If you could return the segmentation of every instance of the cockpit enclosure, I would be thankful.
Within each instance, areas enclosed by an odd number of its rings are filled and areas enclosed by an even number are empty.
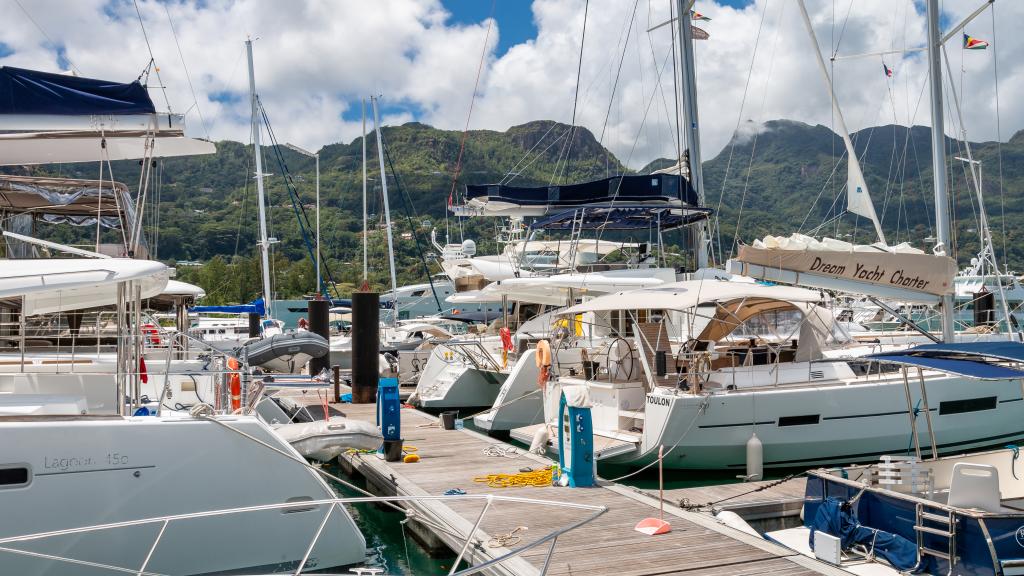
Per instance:
[[[706,387],[729,388],[786,383],[790,379],[807,380],[810,363],[821,359],[823,347],[850,340],[829,310],[822,306],[823,294],[804,289],[748,283],[703,280],[680,282],[653,288],[618,293],[596,298],[565,310],[563,314],[569,324],[580,327],[562,335],[578,346],[588,349],[580,366],[565,366],[569,374],[592,374],[595,380],[642,379],[648,389],[664,386],[697,392]]]

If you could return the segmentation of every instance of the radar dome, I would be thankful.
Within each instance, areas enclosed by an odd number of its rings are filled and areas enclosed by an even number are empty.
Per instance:
[[[462,252],[468,256],[473,256],[476,252],[476,244],[472,239],[467,239],[462,242]]]

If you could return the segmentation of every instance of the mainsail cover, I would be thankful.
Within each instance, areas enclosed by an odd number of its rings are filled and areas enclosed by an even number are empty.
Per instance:
[[[869,295],[886,298],[897,298],[909,301],[935,302],[940,296],[953,293],[953,280],[956,273],[956,262],[948,256],[928,254],[905,243],[890,248],[881,244],[859,245],[827,238],[820,241],[800,234],[794,234],[788,238],[767,236],[751,245],[741,246],[737,257],[730,265],[730,271],[761,279]]]
[[[0,114],[104,115],[127,114],[151,114],[156,112],[154,105],[146,89],[138,80],[128,83],[122,83],[9,67],[0,67]]]
[[[677,174],[652,174],[648,175],[622,175],[584,183],[531,187],[510,186],[505,184],[467,185],[466,190],[467,208],[482,214],[527,215],[543,215],[568,210],[579,207],[646,205],[677,207],[695,207],[699,205],[697,193],[686,179]]]

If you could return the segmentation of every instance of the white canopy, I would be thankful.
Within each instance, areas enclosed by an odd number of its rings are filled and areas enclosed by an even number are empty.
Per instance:
[[[621,310],[670,310],[685,311],[703,304],[736,300],[746,298],[758,298],[773,299],[793,303],[812,303],[822,301],[821,293],[800,288],[713,280],[688,280],[645,289],[620,292],[599,297],[567,309],[562,313],[567,315],[587,312]]]
[[[452,337],[451,333],[443,328],[433,323],[425,322],[417,322],[413,323],[402,324],[398,327],[403,331],[409,334],[416,332],[419,332],[440,338],[448,339]]]
[[[632,290],[665,284],[675,280],[674,270],[669,269],[638,269],[587,273],[576,273],[520,278],[511,278],[494,282],[480,290],[455,293],[446,300],[451,303],[500,302],[503,296],[507,296],[507,300],[554,305],[565,305],[570,289],[579,294],[606,294],[621,290]]]
[[[141,285],[141,297],[145,299],[159,295],[168,284],[171,269],[159,262],[129,259],[112,258],[108,259],[62,259],[0,260],[0,298],[23,298],[23,314],[31,315],[111,305],[117,302],[117,283],[133,281]]]
[[[180,136],[158,137],[150,141],[138,135],[126,136],[106,135],[106,154],[100,144],[102,137],[98,133],[53,137],[43,134],[35,134],[30,137],[23,135],[0,135],[0,165],[21,165],[55,163],[94,162],[109,159],[109,161],[145,158],[147,142],[152,142],[154,158],[213,154],[217,149],[212,142]]]
[[[196,300],[203,298],[206,294],[203,288],[192,284],[176,280],[169,280],[162,292],[163,295],[176,296],[190,296]]]

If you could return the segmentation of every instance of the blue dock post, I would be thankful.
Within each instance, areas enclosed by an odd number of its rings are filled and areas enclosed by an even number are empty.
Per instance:
[[[560,478],[566,478],[569,487],[588,487],[595,486],[593,432],[591,411],[590,407],[575,406],[568,404],[564,390],[559,402],[559,430],[558,434]]]
[[[397,461],[402,459],[401,422],[399,389],[398,378],[380,378],[378,383],[377,392],[376,421],[384,439],[383,450],[387,461]]]

